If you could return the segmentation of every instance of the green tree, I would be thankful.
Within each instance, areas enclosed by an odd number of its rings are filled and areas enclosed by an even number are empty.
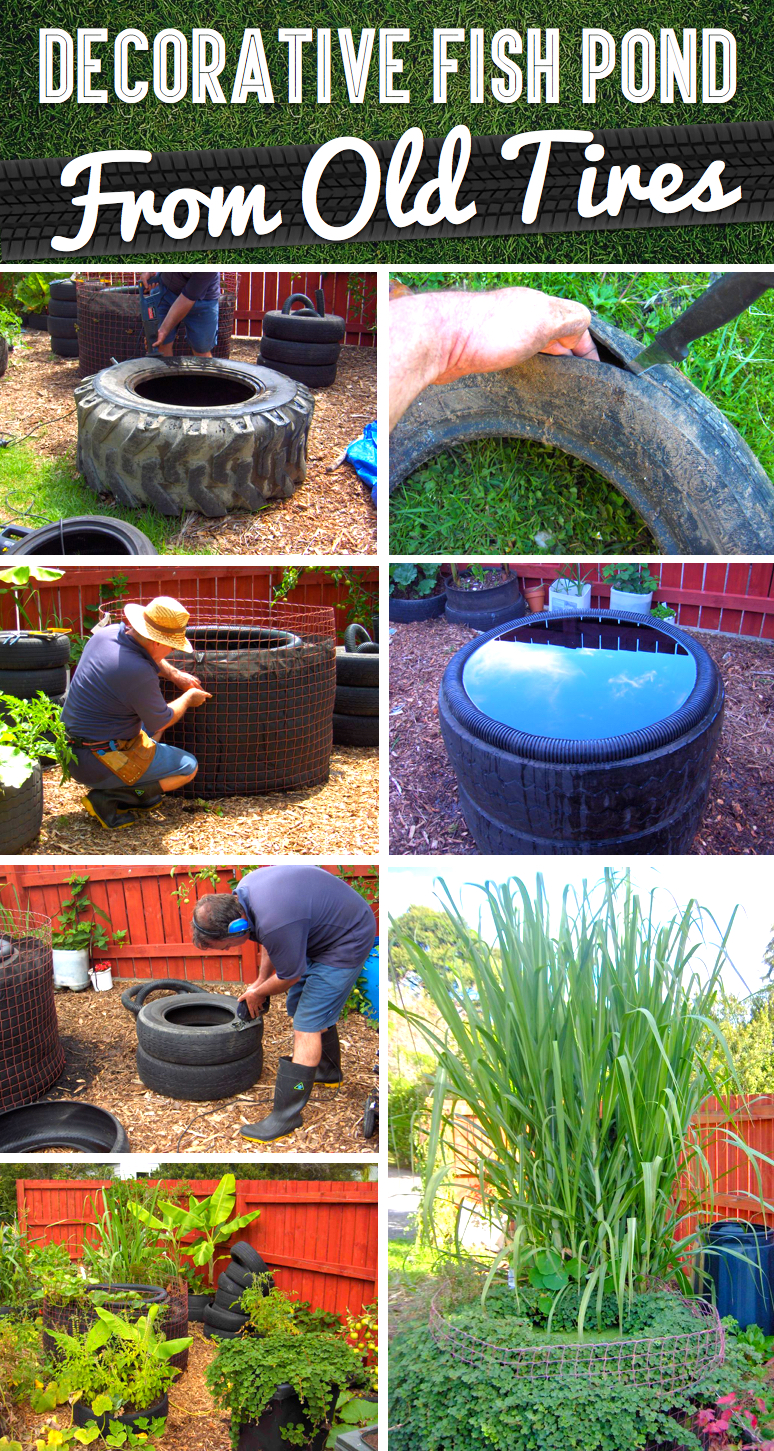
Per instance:
[[[18,1179],[43,1179],[52,1180],[81,1179],[111,1179],[115,1173],[115,1166],[111,1164],[86,1164],[77,1166],[52,1164],[50,1160],[39,1163],[0,1163],[0,1222],[12,1223],[17,1213],[16,1183]]]
[[[429,954],[436,968],[446,974],[452,982],[458,981],[469,985],[473,980],[471,969],[459,947],[458,938],[451,921],[445,913],[435,909],[415,904],[394,920],[390,933],[389,948],[389,980],[395,985],[408,972],[414,968],[406,948],[397,939],[400,933],[410,937]]]
[[[728,994],[719,999],[713,1015],[725,1036],[744,1093],[774,1093],[774,983],[743,1000]],[[722,1064],[718,1054],[713,1052],[713,1068],[720,1072]]]

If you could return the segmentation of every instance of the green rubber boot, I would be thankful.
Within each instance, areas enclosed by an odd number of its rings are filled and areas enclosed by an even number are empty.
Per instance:
[[[322,1056],[316,1071],[315,1083],[328,1088],[338,1088],[341,1084],[343,1077],[341,1066],[341,1050],[336,1024],[322,1032]]]
[[[287,1058],[280,1058],[275,1086],[273,1110],[268,1116],[256,1124],[243,1125],[240,1129],[241,1135],[254,1142],[271,1142],[288,1135],[303,1125],[302,1111],[308,1101],[315,1081],[316,1067],[296,1063]]]

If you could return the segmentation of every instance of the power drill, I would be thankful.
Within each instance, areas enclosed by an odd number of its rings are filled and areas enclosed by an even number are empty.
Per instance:
[[[248,1024],[251,1020],[247,1002],[243,1000],[237,1003],[237,1017],[232,1024],[234,1028],[240,1030]],[[269,1011],[271,1004],[271,1000],[267,995],[258,1005],[259,1011],[263,1016]]]
[[[158,304],[161,294],[161,288],[158,283],[154,284],[148,293],[145,289],[145,285],[141,281],[138,285],[142,323],[149,355],[158,355],[158,348],[157,344],[159,327],[158,312]]]

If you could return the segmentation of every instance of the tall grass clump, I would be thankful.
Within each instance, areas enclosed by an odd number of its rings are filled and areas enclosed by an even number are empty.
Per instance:
[[[436,1193],[453,1168],[451,1145],[457,1103],[468,1105],[480,1127],[457,1134],[453,1158],[478,1179],[485,1212],[506,1230],[506,1246],[492,1261],[484,1293],[505,1259],[511,1263],[517,1286],[525,1281],[552,1298],[553,1311],[566,1294],[576,1299],[580,1332],[591,1306],[600,1315],[603,1295],[616,1295],[620,1322],[634,1293],[659,1280],[676,1282],[688,1292],[702,1244],[697,1215],[712,1219],[715,1188],[706,1152],[708,1133],[722,1136],[754,1163],[760,1189],[760,1164],[773,1162],[746,1146],[730,1118],[709,1130],[696,1122],[703,1099],[732,1089],[736,1077],[725,1040],[711,1013],[726,956],[729,926],[716,949],[707,952],[696,902],[662,922],[653,896],[639,898],[628,875],[607,872],[597,888],[565,889],[558,923],[552,924],[541,877],[534,897],[519,879],[481,887],[494,930],[491,943],[464,919],[444,884],[445,908],[469,972],[465,985],[449,976],[413,939],[399,937],[442,1020],[436,1027],[421,1013],[400,1009],[438,1057],[427,1156],[425,1215],[430,1220]]]

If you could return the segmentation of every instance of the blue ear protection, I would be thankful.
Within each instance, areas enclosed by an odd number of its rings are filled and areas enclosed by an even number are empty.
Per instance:
[[[250,931],[250,924],[245,918],[233,920],[229,925],[228,930],[228,935],[235,935]]]

